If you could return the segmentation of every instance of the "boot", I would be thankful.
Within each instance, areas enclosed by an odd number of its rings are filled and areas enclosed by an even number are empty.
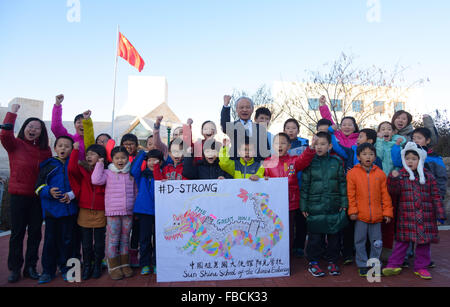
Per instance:
[[[121,260],[119,256],[116,257],[107,259],[108,265],[108,271],[110,275],[110,277],[114,280],[119,280],[123,278],[124,277],[122,271],[120,267],[120,262]]]
[[[130,266],[133,268],[138,268],[139,266],[138,254],[138,250],[136,249],[130,249],[129,252],[130,262]]]
[[[134,273],[130,266],[129,261],[129,255],[127,254],[123,255],[121,255],[120,258],[121,267],[124,277],[132,277]]]
[[[93,267],[91,262],[90,261],[88,262],[85,261],[85,263],[83,269],[82,276],[82,280],[87,280],[91,278],[93,271]]]
[[[97,259],[94,261],[94,265],[92,274],[92,278],[93,278],[97,279],[101,277],[102,273],[102,259],[98,260]]]

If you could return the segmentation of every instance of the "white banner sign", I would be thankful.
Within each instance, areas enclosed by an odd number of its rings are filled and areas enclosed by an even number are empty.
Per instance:
[[[219,280],[289,276],[289,242],[288,181],[286,177],[253,182],[249,180],[236,180],[159,181],[155,182],[157,282]]]

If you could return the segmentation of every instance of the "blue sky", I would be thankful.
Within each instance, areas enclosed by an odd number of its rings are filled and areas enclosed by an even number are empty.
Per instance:
[[[116,50],[116,33],[118,23],[123,34],[130,40],[147,63],[141,74],[167,76],[169,88],[169,104],[183,121],[192,116],[197,123],[209,119],[218,120],[223,95],[237,88],[251,92],[264,83],[271,86],[274,80],[301,81],[305,76],[305,70],[321,69],[324,63],[334,61],[342,51],[355,54],[360,65],[375,65],[391,69],[397,63],[411,67],[406,76],[412,80],[427,76],[431,81],[425,86],[424,105],[431,109],[435,104],[442,107],[450,101],[447,96],[450,67],[450,1],[379,0],[381,19],[379,23],[370,23],[366,17],[368,11],[367,0],[278,0],[165,0],[131,1],[81,0],[81,22],[70,23],[67,19],[67,0],[0,0],[0,34],[2,38],[2,52],[0,56],[0,101],[4,107],[13,97],[24,97],[45,100],[44,118],[49,119],[55,94],[64,93],[66,97],[63,118],[69,120],[86,109],[92,109],[94,120],[109,121],[111,117],[114,62]],[[119,58],[117,86],[117,109],[126,102],[128,75],[140,75],[135,69]]]

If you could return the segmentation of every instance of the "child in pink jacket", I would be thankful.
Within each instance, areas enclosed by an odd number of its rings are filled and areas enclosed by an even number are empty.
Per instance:
[[[116,147],[111,151],[112,161],[107,170],[104,169],[103,159],[99,159],[97,163],[91,178],[94,185],[106,185],[105,194],[105,215],[107,218],[107,244],[106,251],[108,263],[109,273],[112,279],[116,280],[132,276],[133,272],[129,264],[129,241],[132,223],[134,204],[137,192],[135,181],[130,174],[131,163],[129,161],[128,152],[125,147]]]
[[[342,117],[341,126],[339,130],[333,131],[340,145],[344,147],[350,148],[354,145],[356,145],[359,134],[359,129],[357,125],[356,120],[352,117],[348,116],[343,118]],[[319,108],[322,118],[327,119],[331,121],[334,126],[335,124],[333,120],[332,116],[328,107],[326,104],[326,100],[325,96],[321,96],[320,101],[320,106]],[[328,129],[332,129],[331,127]]]

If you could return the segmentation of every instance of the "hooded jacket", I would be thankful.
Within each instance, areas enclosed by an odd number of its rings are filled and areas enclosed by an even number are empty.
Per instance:
[[[134,177],[138,188],[138,192],[136,198],[134,206],[133,213],[143,214],[150,215],[155,215],[155,196],[154,183],[155,179],[151,170],[147,168],[143,171],[141,170],[141,166],[144,161],[145,157],[145,151],[141,150],[136,157],[131,166],[130,174]]]
[[[79,150],[74,149],[71,154],[69,161],[68,170],[69,181],[78,201],[78,206],[82,208],[94,210],[105,210],[105,185],[93,185],[91,179],[93,170],[90,171],[86,169],[78,163]]]
[[[337,130],[336,132],[335,130],[335,135],[339,142],[341,146],[349,148],[351,148],[351,146],[356,145],[357,140],[359,136],[359,133],[353,133],[347,136],[339,130]],[[325,106],[320,106],[319,108],[322,118],[327,119],[331,121],[333,125],[335,124],[333,120],[329,109],[327,105],[323,105]]]
[[[373,165],[369,172],[362,166],[359,164],[348,172],[347,177],[347,192],[349,205],[348,216],[356,214],[358,215],[358,220],[371,224],[380,223],[383,221],[383,217],[394,218],[392,203],[387,187],[386,182],[387,178],[383,171],[375,165]]]
[[[106,185],[105,192],[105,216],[117,216],[132,215],[135,200],[137,192],[136,188],[136,184],[133,178],[129,173],[131,164],[129,162],[122,170],[118,170],[111,162],[107,170],[104,169],[104,164],[98,161],[97,163],[91,177],[93,185]]]
[[[78,211],[77,203],[74,200],[75,196],[70,187],[67,168],[68,168],[69,158],[64,162],[56,157],[52,157],[41,163],[39,175],[36,185],[36,194],[40,197],[41,201],[43,217],[58,218],[76,215]],[[70,204],[62,203],[57,199],[54,199],[50,193],[51,188],[58,188],[62,195],[63,194],[68,193],[71,198]]]
[[[315,155],[315,151],[308,148],[299,156],[294,156],[286,155],[279,157],[274,156],[265,160],[264,163],[265,175],[271,178],[288,177],[289,197],[289,210],[291,211],[299,208],[300,198],[300,192],[297,173],[308,167]]]
[[[304,170],[302,176],[302,184],[300,196],[300,211],[308,213],[307,222],[307,226],[308,232],[313,233],[333,234],[338,232],[348,224],[348,219],[346,211],[340,209],[348,207],[347,191],[346,180],[342,163],[339,157],[330,155],[322,156],[315,155],[309,167]]]
[[[246,162],[242,157],[237,160],[231,160],[228,154],[227,147],[222,147],[219,157],[219,164],[222,170],[223,170],[229,174],[235,179],[249,179],[252,175],[256,175],[263,179],[265,170],[261,162],[257,161],[253,158]]]

